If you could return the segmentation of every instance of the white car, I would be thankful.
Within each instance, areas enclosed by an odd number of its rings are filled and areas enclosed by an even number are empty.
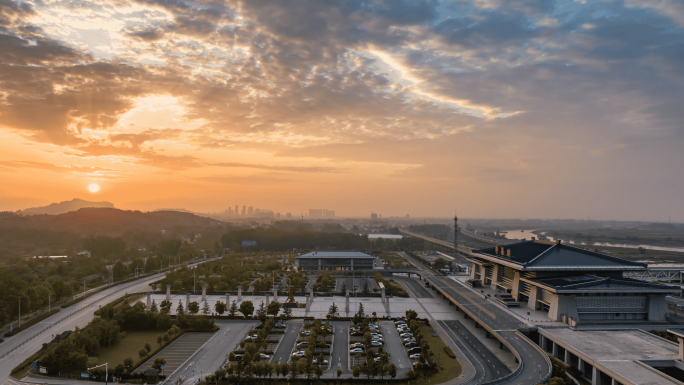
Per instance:
[[[262,360],[265,359],[269,359],[272,357],[269,355],[261,353],[260,356]]]
[[[294,357],[305,357],[306,355],[304,351],[298,351],[294,353],[291,355]]]
[[[326,360],[324,359],[320,365],[323,365],[328,366],[329,364],[328,360]],[[312,364],[319,365],[318,360],[313,360]]]
[[[379,337],[374,337],[370,340],[373,341],[383,341],[383,337],[381,336],[377,336]]]
[[[415,360],[419,359],[420,354],[413,354],[409,356],[409,359],[417,359]]]
[[[406,338],[402,340],[403,343],[416,342],[415,338]]]
[[[383,345],[381,341],[372,341],[370,345],[370,346],[375,347],[381,347]]]
[[[359,353],[363,353],[364,351],[364,349],[360,347],[357,347],[350,350],[351,355],[352,354]]]
[[[245,339],[246,341],[253,340],[257,340],[257,336],[247,336]]]
[[[413,334],[409,332],[401,334],[400,333],[400,337],[403,338],[413,337]]]

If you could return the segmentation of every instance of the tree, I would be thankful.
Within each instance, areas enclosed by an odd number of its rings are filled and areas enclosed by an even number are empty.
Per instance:
[[[406,374],[407,377],[412,379],[416,377],[416,372],[412,369],[411,369],[407,371]]]
[[[275,317],[279,312],[281,307],[281,304],[277,302],[273,301],[268,305],[267,309],[267,313]]]
[[[267,310],[265,305],[263,301],[261,302],[256,314],[260,317],[261,316],[266,314]]]
[[[227,305],[224,303],[220,301],[217,301],[215,304],[215,311],[220,315],[222,315],[227,309]]]
[[[143,349],[140,349],[138,353],[141,359],[147,356],[148,352],[145,348],[141,348]]]
[[[123,364],[126,369],[129,369],[133,367],[133,359],[131,357],[127,357],[129,358],[124,359]]]
[[[170,335],[167,333],[165,333],[162,337],[162,338],[164,342],[164,343],[168,343],[170,340]]]
[[[163,335],[161,334],[159,334],[157,338],[157,342],[160,346],[160,348],[163,341]]]
[[[251,301],[245,301],[240,304],[239,309],[240,313],[242,313],[245,317],[249,317],[253,314],[254,310],[254,306]]]
[[[120,261],[118,261],[114,266],[112,269],[112,273],[114,281],[118,281],[124,279],[128,276],[128,268]]]
[[[360,368],[359,366],[355,366],[352,370],[352,376],[358,379],[361,373]]]
[[[341,291],[342,295],[346,295],[347,291],[346,283],[343,282],[341,289]]]
[[[410,309],[406,311],[405,316],[406,314],[407,323],[410,323],[410,321],[417,319],[417,312],[413,310]]]
[[[161,367],[161,365],[165,365],[166,363],[166,361],[164,357],[157,357],[156,359],[155,357],[153,364],[152,363],[152,368],[156,369],[160,369]]]
[[[394,379],[396,377],[397,373],[395,364],[391,363],[393,364],[389,364],[388,371],[388,375],[389,373],[390,377]]]
[[[154,299],[150,307],[150,311],[153,313],[157,313],[159,311],[158,308],[157,304],[156,303]]]
[[[367,281],[364,281],[364,285],[362,290],[362,294],[365,295],[366,295],[370,294],[370,290]]]
[[[339,380],[339,379],[341,376],[343,372],[342,369],[338,368],[336,372],[338,380]]]
[[[323,373],[322,367],[319,365],[318,364],[315,371],[317,379],[320,379]]]
[[[337,306],[335,302],[332,302],[332,303],[329,309],[327,316],[328,319],[337,318],[339,317],[339,311]]]
[[[286,318],[290,319],[288,318],[292,317],[292,311],[290,307],[286,307],[287,308],[284,308],[283,314]]]
[[[172,306],[172,304],[170,301],[166,300],[165,300],[160,303],[161,312],[165,314],[171,313],[170,312],[170,310]]]
[[[208,303],[205,299],[204,304],[202,309],[202,313],[205,315],[211,314],[210,313],[210,308]]]
[[[363,303],[361,303],[360,302],[359,307],[357,314],[360,318],[364,318],[365,316],[364,312]]]
[[[234,300],[231,305],[229,311],[229,316],[234,317],[235,317],[238,310],[238,307],[236,301]]]
[[[144,349],[149,353],[151,350],[151,346],[150,344],[146,342],[144,345]]]
[[[199,312],[200,308],[198,302],[194,301],[188,304],[188,311],[192,314],[196,314]]]
[[[177,315],[184,315],[184,309],[181,301],[179,300],[178,306],[176,311],[177,313]]]
[[[566,383],[564,379],[560,377],[553,377],[548,380],[547,385],[565,385]]]

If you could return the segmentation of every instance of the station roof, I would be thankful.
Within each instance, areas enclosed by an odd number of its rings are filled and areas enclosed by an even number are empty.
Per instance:
[[[502,246],[498,246],[472,251],[482,259],[510,266],[520,270],[533,271],[577,271],[610,270],[618,271],[629,270],[646,270],[647,264],[634,262],[587,250],[563,244],[543,241],[528,241]]]
[[[626,278],[618,278],[600,277],[595,275],[587,274],[588,275],[563,277],[534,279],[530,281],[552,288],[555,292],[567,294],[588,292],[631,293],[637,292],[646,294],[663,293],[679,293],[680,289],[676,286],[657,284]]]
[[[298,255],[294,258],[299,259],[313,259],[324,258],[329,259],[333,258],[348,259],[375,259],[376,257],[370,254],[365,253],[357,251],[316,251]]]

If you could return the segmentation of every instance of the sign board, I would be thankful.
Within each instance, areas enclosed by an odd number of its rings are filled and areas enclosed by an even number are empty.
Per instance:
[[[160,366],[160,370],[161,368],[163,371],[164,367],[164,364],[161,364]]]
[[[256,247],[257,245],[257,241],[242,241],[241,244],[242,247]]]
[[[81,372],[81,377],[84,378],[89,378],[90,376],[88,372]]]
[[[47,374],[47,369],[44,367],[40,367],[39,370],[40,373]]]
[[[31,365],[31,369],[33,372],[37,372],[38,368],[38,364],[37,361],[33,361]]]

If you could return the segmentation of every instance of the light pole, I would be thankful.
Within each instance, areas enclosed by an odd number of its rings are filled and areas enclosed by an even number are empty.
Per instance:
[[[50,314],[51,310],[51,294],[48,294],[49,304],[48,310],[48,314]]]
[[[21,297],[19,297],[18,315],[18,326],[20,329],[21,325]]]

